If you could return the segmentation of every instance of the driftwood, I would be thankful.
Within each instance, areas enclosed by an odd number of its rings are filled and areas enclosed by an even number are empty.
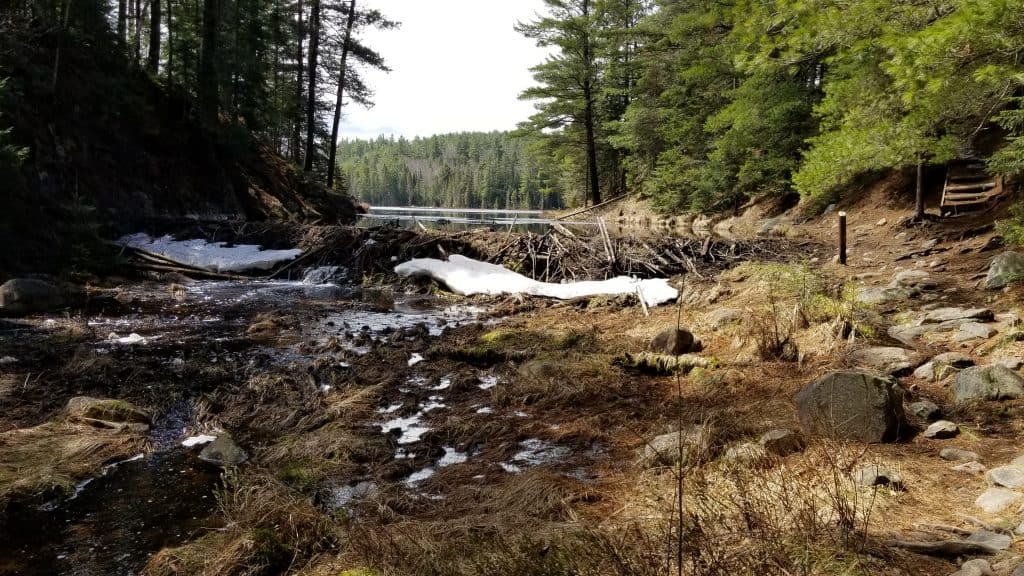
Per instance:
[[[991,556],[999,551],[994,548],[983,544],[973,542],[948,540],[932,542],[923,542],[909,541],[896,539],[888,542],[888,546],[900,548],[924,555],[946,557],[956,557],[982,554]]]

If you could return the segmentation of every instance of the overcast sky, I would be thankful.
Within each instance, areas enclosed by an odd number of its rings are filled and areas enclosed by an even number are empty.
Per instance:
[[[362,6],[381,10],[387,16],[402,23],[401,29],[383,32],[367,30],[362,37],[366,43],[380,52],[392,70],[391,74],[367,73],[367,80],[374,90],[376,106],[367,110],[346,101],[341,138],[372,138],[384,134],[409,137],[464,131],[510,130],[533,113],[533,103],[518,101],[517,94],[534,83],[528,68],[543,61],[546,52],[515,32],[513,26],[517,20],[528,21],[543,7],[542,0],[367,0]]]

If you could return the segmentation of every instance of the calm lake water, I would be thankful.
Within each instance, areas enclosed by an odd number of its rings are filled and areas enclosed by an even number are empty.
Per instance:
[[[483,227],[490,227],[495,230],[507,230],[510,226],[517,231],[544,232],[554,220],[545,218],[540,210],[504,210],[401,207],[372,207],[368,214],[360,216],[359,225],[369,227],[390,223],[405,228],[418,228],[417,222],[427,228],[451,231],[457,231]],[[577,221],[559,221],[559,223],[571,227],[596,228],[596,221]]]

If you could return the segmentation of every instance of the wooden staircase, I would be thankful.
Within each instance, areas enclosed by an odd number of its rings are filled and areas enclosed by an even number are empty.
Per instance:
[[[1004,192],[1003,177],[993,177],[986,173],[984,164],[980,161],[971,159],[950,162],[947,168],[947,174],[940,206],[940,212],[943,216],[953,214],[970,211],[988,209]]]

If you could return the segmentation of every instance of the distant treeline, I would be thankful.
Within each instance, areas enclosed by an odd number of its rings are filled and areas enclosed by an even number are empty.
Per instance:
[[[413,139],[380,137],[373,141],[363,140],[342,141],[339,148],[339,167],[349,193],[373,205],[422,206],[506,209],[556,209],[564,206],[558,172],[551,171],[529,151],[529,141],[506,132],[454,133]]]

